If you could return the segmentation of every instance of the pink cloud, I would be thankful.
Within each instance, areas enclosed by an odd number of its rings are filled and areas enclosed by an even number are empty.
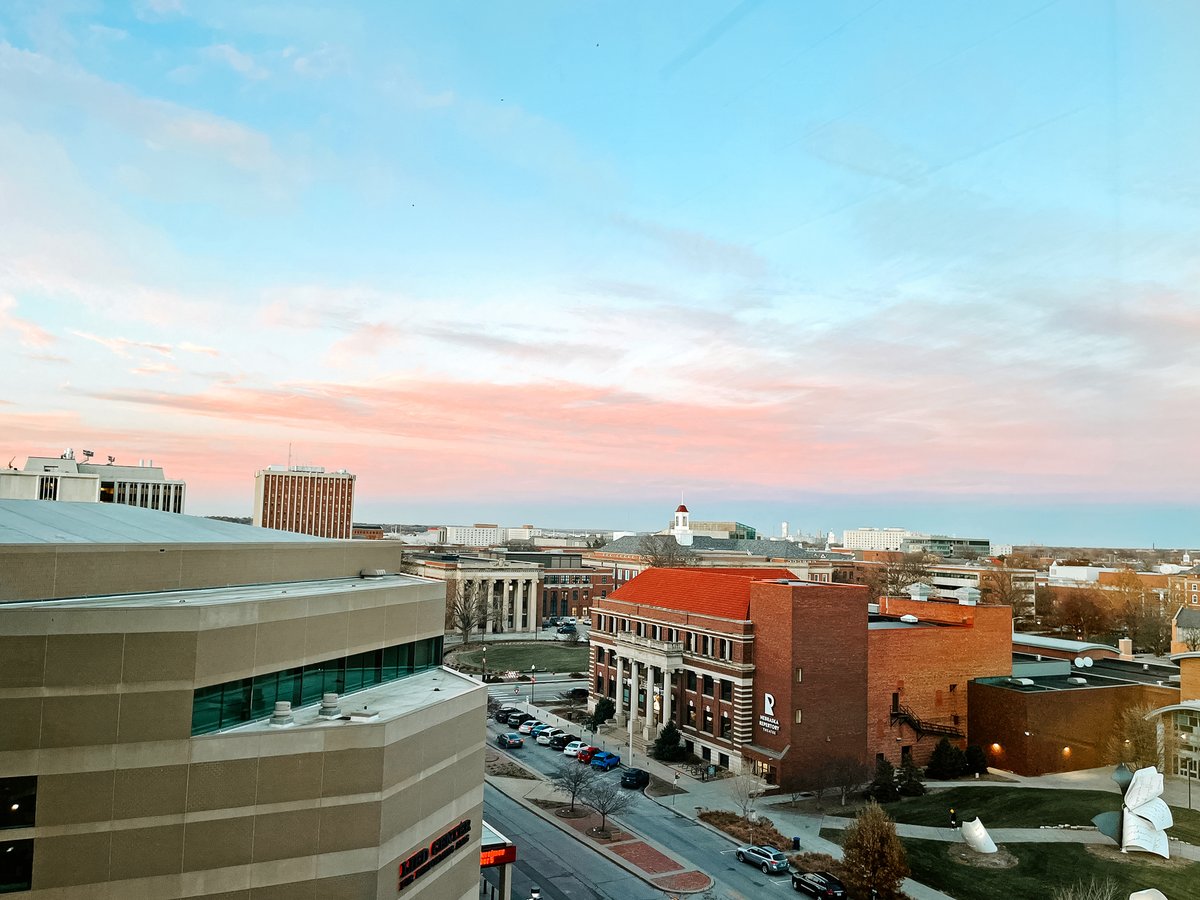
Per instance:
[[[33,348],[44,348],[55,342],[55,337],[40,326],[16,315],[15,311],[17,307],[16,300],[10,295],[2,294],[0,298],[0,331],[8,330],[14,332],[22,346]]]

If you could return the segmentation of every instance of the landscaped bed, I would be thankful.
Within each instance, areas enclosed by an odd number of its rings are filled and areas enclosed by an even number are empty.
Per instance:
[[[546,642],[496,643],[453,651],[451,660],[456,664],[482,670],[483,658],[486,650],[488,674],[497,674],[512,671],[528,676],[531,666],[536,665],[538,673],[570,673],[587,671],[589,650],[587,645],[571,646]]]

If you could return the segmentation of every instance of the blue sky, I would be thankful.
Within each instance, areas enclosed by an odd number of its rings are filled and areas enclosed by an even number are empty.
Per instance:
[[[1182,545],[1190,542],[1195,401],[1199,328],[1194,239],[1200,221],[1197,6],[1159,2],[836,2],[272,4],[137,0],[131,3],[7,3],[0,14],[0,353],[12,362],[0,414],[8,456],[86,445],[124,459],[152,456],[189,482],[191,512],[234,513],[249,509],[254,470],[287,457],[358,472],[360,515],[388,520],[484,519],[657,528],[684,487],[696,514],[839,528],[888,523],[945,531],[994,530],[996,539]]]

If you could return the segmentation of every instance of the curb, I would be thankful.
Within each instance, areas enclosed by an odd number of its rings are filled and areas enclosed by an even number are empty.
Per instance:
[[[667,896],[671,895],[696,894],[711,890],[715,883],[709,873],[696,869],[709,878],[710,884],[706,887],[692,890],[674,889],[669,890],[654,882],[646,873],[606,847],[588,840],[581,832],[559,821],[558,818],[535,804],[529,803],[524,797],[511,794],[493,780],[493,776],[485,775],[485,781],[491,784],[493,788],[553,825],[559,830],[568,834],[580,843],[596,852],[656,890],[661,891]],[[649,843],[646,838],[622,825],[622,830],[662,853],[658,848]],[[668,877],[674,873],[663,873],[660,877]],[[546,781],[539,774],[539,781]],[[670,858],[678,862],[672,855]]]

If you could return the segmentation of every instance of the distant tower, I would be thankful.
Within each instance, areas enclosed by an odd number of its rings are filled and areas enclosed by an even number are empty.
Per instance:
[[[1182,565],[1187,566],[1191,566],[1191,558],[1189,553],[1185,551],[1182,558]]]
[[[836,541],[836,537],[834,532],[832,530],[828,532],[826,544],[825,549],[830,550],[832,546]]]
[[[784,521],[781,524],[781,536],[784,540],[788,538],[788,522]]]
[[[672,530],[672,534],[680,546],[691,546],[693,541],[693,536],[691,532],[689,521],[689,512],[686,506],[681,503],[677,508],[674,515],[674,522]]]

